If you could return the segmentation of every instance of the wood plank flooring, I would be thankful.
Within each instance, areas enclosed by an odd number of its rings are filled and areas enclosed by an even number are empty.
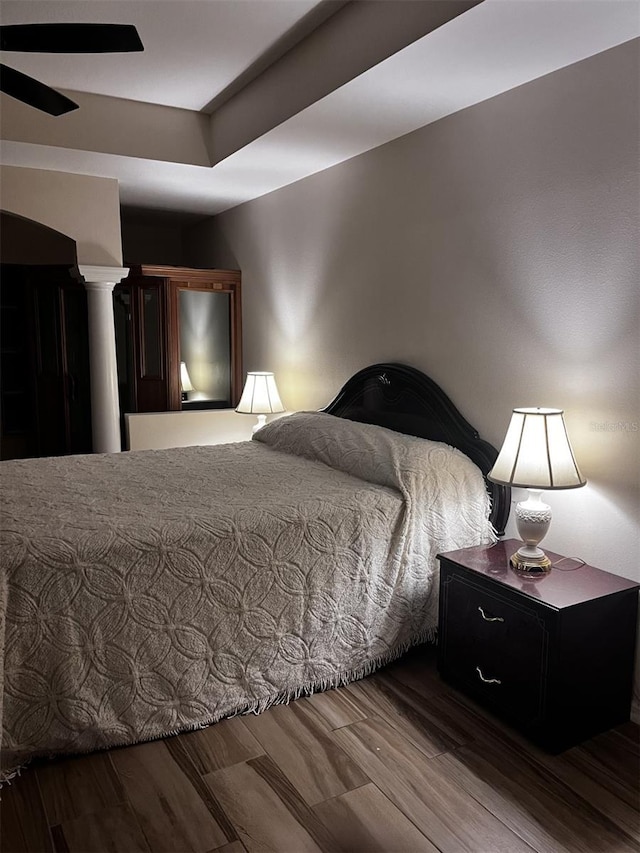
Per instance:
[[[424,645],[369,678],[350,685],[270,709],[262,715],[232,718],[204,730],[159,741],[55,762],[36,762],[0,794],[0,850],[6,853],[29,851],[145,853],[291,853],[353,851],[359,853],[574,853],[632,853],[640,849],[639,727],[628,723],[555,757],[543,753],[441,682],[435,670],[435,648]]]

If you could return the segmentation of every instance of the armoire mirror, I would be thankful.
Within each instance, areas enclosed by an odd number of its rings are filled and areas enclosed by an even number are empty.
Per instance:
[[[178,305],[182,404],[183,408],[230,407],[232,399],[231,321],[231,293],[201,290],[188,290],[178,287]]]

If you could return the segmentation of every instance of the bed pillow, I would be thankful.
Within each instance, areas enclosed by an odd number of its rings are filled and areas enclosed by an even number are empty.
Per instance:
[[[443,443],[406,435],[379,426],[357,422],[320,412],[299,412],[272,422],[254,434],[253,438],[277,450],[314,460],[372,483],[394,488],[400,491],[409,505],[418,503],[422,508],[429,507],[432,514],[438,512],[440,506],[455,501],[474,526],[482,518],[480,534],[484,541],[496,541],[489,521],[490,501],[481,470],[461,451]]]

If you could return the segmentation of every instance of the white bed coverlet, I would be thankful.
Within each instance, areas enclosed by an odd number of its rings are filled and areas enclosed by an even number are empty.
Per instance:
[[[481,472],[462,453],[446,446],[320,413],[300,413],[268,424],[251,442],[220,446],[3,462],[1,539],[3,646],[2,768],[6,770],[29,756],[79,752],[141,741],[200,727],[237,712],[265,709],[272,703],[360,677],[433,633],[437,622],[436,552],[495,541],[488,518],[489,504]]]

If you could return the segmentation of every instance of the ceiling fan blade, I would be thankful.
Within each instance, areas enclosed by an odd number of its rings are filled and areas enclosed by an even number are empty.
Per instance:
[[[0,65],[0,91],[28,105],[54,116],[62,115],[78,108],[77,104],[57,91],[27,75],[4,65]]]
[[[45,53],[94,53],[143,51],[144,48],[134,25],[126,24],[80,23],[50,23],[46,24],[20,24],[0,26],[0,49],[10,51]]]

